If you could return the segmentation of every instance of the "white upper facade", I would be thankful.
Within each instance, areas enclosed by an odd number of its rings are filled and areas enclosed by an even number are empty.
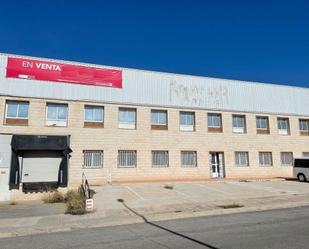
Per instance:
[[[272,114],[292,115],[309,116],[309,89],[305,88],[271,84],[258,83],[234,80],[229,80],[216,78],[202,77],[148,71],[124,68],[119,68],[64,61],[36,58],[24,56],[8,55],[0,54],[0,95],[9,96],[42,98],[64,100],[74,100],[123,104],[142,105],[166,107],[215,110],[241,112],[267,113]],[[46,61],[57,62],[101,68],[117,69],[122,71],[122,88],[116,88],[45,81],[13,78],[6,78],[7,57],[38,59]]]

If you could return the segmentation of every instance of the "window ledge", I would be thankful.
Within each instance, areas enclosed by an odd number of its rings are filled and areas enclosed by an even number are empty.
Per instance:
[[[222,133],[222,127],[208,127],[208,132],[217,133]]]
[[[246,132],[245,128],[235,128],[234,126],[233,131],[233,133],[243,134],[247,133]]]
[[[303,136],[309,136],[309,131],[300,131],[300,135]]]
[[[123,129],[128,129],[135,130],[136,128],[136,124],[131,124],[119,123],[118,128]]]
[[[28,119],[12,118],[6,118],[5,121],[5,125],[20,126],[28,126]]]
[[[181,125],[180,127],[180,131],[187,131],[191,132],[195,131],[195,127],[192,125],[193,126],[189,125]]]
[[[166,125],[162,125],[152,124],[151,127],[152,130],[168,130],[168,126]]]
[[[104,128],[104,123],[102,122],[96,122],[84,121],[84,127],[87,128]]]
[[[290,134],[289,130],[280,130],[279,128],[278,133],[280,135],[290,135]]]
[[[267,129],[257,129],[257,134],[270,134],[270,131]]]

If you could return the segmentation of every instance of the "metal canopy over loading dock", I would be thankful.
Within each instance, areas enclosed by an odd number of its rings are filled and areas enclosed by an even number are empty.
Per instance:
[[[12,152],[10,174],[10,189],[18,189],[21,182],[23,185],[23,191],[30,191],[37,190],[45,186],[66,187],[68,182],[68,170],[69,154],[72,151],[69,146],[69,136],[56,136],[34,135],[13,135],[11,143]]]

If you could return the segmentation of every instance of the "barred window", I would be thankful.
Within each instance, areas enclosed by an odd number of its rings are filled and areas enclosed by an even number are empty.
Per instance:
[[[195,151],[182,151],[181,154],[181,166],[184,167],[196,167],[197,165],[197,152]]]
[[[99,168],[103,167],[103,151],[99,150],[84,150],[83,152],[84,158],[84,162],[83,166],[86,168]]]
[[[270,152],[259,152],[259,164],[262,166],[272,166],[272,153]]]
[[[119,150],[118,153],[118,167],[123,168],[135,168],[137,164],[137,152],[133,150]]]
[[[152,151],[152,166],[155,167],[168,167],[169,165],[169,156],[168,151]]]
[[[248,152],[235,152],[235,162],[236,166],[249,166],[249,156]]]
[[[281,165],[288,166],[294,165],[293,164],[293,153],[291,152],[281,152]]]
[[[221,114],[215,113],[208,113],[208,127],[219,128],[221,127]]]

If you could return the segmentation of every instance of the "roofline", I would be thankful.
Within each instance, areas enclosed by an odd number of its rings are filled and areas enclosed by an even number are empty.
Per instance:
[[[230,79],[213,77],[184,74],[179,73],[165,72],[152,70],[133,68],[104,65],[75,61],[64,60],[60,59],[54,59],[43,57],[39,57],[24,55],[17,54],[5,53],[0,52],[0,55],[9,56],[24,57],[34,59],[40,59],[52,61],[57,62],[69,63],[73,63],[81,65],[93,66],[100,67],[107,67],[115,69],[121,69],[138,71],[150,73],[162,74],[187,77],[192,77],[204,79],[224,80],[234,82],[236,81],[240,83],[245,84],[247,85],[248,83],[258,85],[277,86],[275,87],[291,88],[295,89],[308,90],[309,92],[309,87],[297,86],[288,85],[281,83],[271,83],[261,82],[246,80]]]

